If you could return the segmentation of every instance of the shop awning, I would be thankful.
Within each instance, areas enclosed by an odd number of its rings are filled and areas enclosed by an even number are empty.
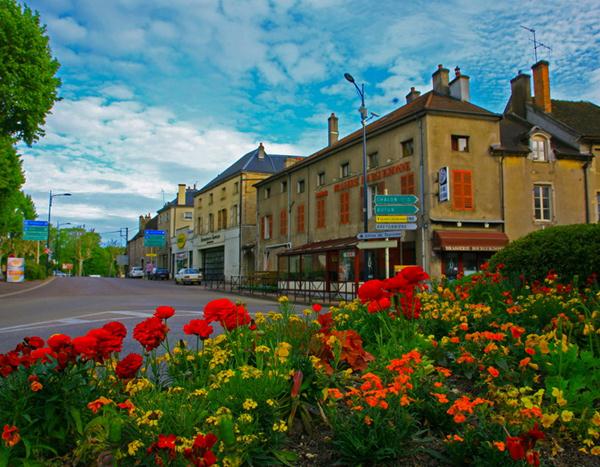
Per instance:
[[[302,254],[308,254],[329,251],[351,248],[355,247],[359,240],[355,237],[346,237],[348,238],[336,239],[310,243],[295,247],[280,253],[280,255],[286,256]]]
[[[437,250],[448,251],[498,251],[508,244],[509,240],[505,233],[494,231],[478,231],[456,230],[436,230],[433,234],[433,248]]]

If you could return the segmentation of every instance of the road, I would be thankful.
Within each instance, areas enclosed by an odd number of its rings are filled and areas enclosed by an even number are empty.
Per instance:
[[[91,328],[100,327],[108,321],[120,321],[128,328],[128,334],[123,352],[141,352],[141,346],[130,337],[135,325],[152,314],[157,306],[168,305],[176,308],[176,315],[167,321],[170,328],[169,341],[174,342],[185,337],[181,328],[190,320],[201,318],[204,305],[213,299],[226,297],[233,301],[243,301],[250,312],[276,310],[277,303],[252,297],[243,297],[204,289],[198,286],[177,286],[171,281],[150,281],[138,279],[130,279],[75,277],[66,278],[57,277],[47,285],[19,294],[0,297],[0,353],[11,349],[26,336],[36,335],[45,339],[55,333],[64,333],[73,337],[85,334]]]

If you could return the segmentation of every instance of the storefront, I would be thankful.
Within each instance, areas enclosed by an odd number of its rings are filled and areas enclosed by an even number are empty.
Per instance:
[[[223,245],[219,247],[208,248],[202,250],[202,268],[205,279],[210,280],[221,280],[224,278],[225,264],[225,249]]]
[[[192,266],[192,256],[193,252],[191,239],[192,231],[187,229],[181,229],[177,231],[175,236],[171,240],[171,245],[172,257],[171,255],[172,274],[177,273],[180,269],[190,267]]]
[[[455,279],[459,274],[468,275],[481,271],[481,265],[489,260],[493,254],[508,244],[509,240],[505,233],[496,231],[436,230],[433,234],[433,250],[439,254],[441,261],[441,273],[450,279]]]

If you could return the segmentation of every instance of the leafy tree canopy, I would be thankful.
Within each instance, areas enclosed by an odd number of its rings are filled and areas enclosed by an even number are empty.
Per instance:
[[[58,98],[57,89],[62,82],[55,75],[60,66],[57,60],[52,57],[45,26],[40,24],[39,15],[26,6],[22,6],[15,0],[0,0],[0,135],[13,137],[30,145],[45,133],[42,128],[46,116]]]

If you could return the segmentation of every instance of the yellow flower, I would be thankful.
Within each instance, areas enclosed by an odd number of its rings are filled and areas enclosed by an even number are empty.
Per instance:
[[[278,421],[280,422],[275,422],[273,425],[272,430],[275,432],[286,432],[288,428],[287,423],[283,420]]]
[[[163,412],[159,410],[151,410],[146,412],[140,417],[136,421],[138,425],[158,426],[158,420],[163,416]]]
[[[276,405],[276,402],[272,399],[267,399],[266,401],[267,405],[271,406],[272,407]]]
[[[177,387],[172,387],[167,390],[167,393],[172,394],[176,394],[180,393],[184,391],[184,388],[176,386]]]
[[[255,350],[256,353],[268,353],[270,350],[270,348],[264,345],[260,345],[256,347]]]
[[[139,440],[134,440],[128,444],[128,454],[131,456],[135,455],[139,448],[143,446],[143,442]]]
[[[244,413],[239,416],[238,420],[243,423],[251,423],[253,420],[252,414]]]
[[[205,397],[207,394],[208,396],[208,391],[205,389],[197,389],[193,391],[192,391],[190,395],[200,397]]]
[[[597,411],[595,411],[593,416],[591,420],[591,423],[596,426],[600,426],[600,413]]]
[[[557,418],[558,418],[558,414],[543,414],[541,421],[544,428],[548,428],[552,425],[553,425]]]
[[[289,302],[289,301],[288,297],[283,295],[278,298],[278,302],[281,304],[284,304]]]
[[[600,456],[600,446],[596,446],[592,448],[590,452],[591,454],[596,456]]]
[[[251,410],[255,409],[258,405],[254,400],[250,399],[246,399],[243,404],[244,411],[245,410]]]
[[[562,421],[566,422],[570,422],[573,418],[574,413],[568,410],[563,410],[561,413],[561,417]]]
[[[275,351],[275,354],[278,358],[281,363],[284,363],[287,359],[287,358],[290,354],[291,344],[290,344],[286,342],[280,342],[277,347]]]

